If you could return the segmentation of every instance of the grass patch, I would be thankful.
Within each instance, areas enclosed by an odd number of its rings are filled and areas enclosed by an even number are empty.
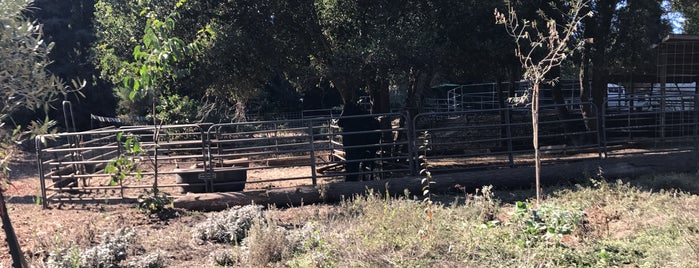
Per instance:
[[[696,245],[699,240],[699,213],[688,213],[687,209],[696,210],[699,200],[696,195],[676,190],[648,190],[622,181],[610,182],[592,180],[589,184],[554,191],[538,206],[527,202],[503,203],[495,198],[489,187],[461,198],[466,200],[447,205],[438,203],[431,208],[432,217],[428,219],[425,214],[427,204],[421,201],[404,197],[391,198],[372,192],[344,201],[337,212],[324,218],[313,217],[313,242],[302,242],[316,245],[292,249],[291,253],[271,264],[296,267],[373,266],[423,267],[440,266],[485,267],[501,266],[542,267],[591,266],[695,267],[699,266],[699,253]]]
[[[513,195],[508,192],[494,192],[491,187],[484,187],[474,192],[449,197],[440,195],[431,206],[423,200],[402,196],[391,197],[371,191],[335,205],[313,205],[281,210],[273,209],[264,210],[258,206],[235,207],[225,211],[192,216],[188,225],[172,229],[180,239],[176,247],[170,247],[176,252],[200,252],[190,260],[192,265],[249,267],[550,267],[699,267],[699,197],[686,189],[698,178],[696,174],[672,174],[667,177],[683,187],[657,187],[664,177],[644,178],[632,182],[592,180],[585,184],[566,188],[546,189],[548,193],[540,204],[528,203],[526,195]],[[115,232],[90,241],[93,247],[78,247],[69,243],[60,243],[63,249],[54,251],[43,265],[54,267],[74,267],[90,263],[85,256],[95,256],[88,260],[103,261],[115,267],[161,267],[178,262],[169,259],[179,253],[157,252],[150,246],[143,248],[136,245],[159,244],[140,233],[136,238],[129,232]]]

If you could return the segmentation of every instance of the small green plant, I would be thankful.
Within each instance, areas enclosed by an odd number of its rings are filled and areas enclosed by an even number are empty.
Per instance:
[[[521,246],[532,246],[536,243],[542,241],[559,241],[563,235],[568,235],[572,233],[582,221],[584,215],[582,210],[569,210],[556,206],[543,204],[534,208],[531,203],[518,201],[514,213],[514,219],[518,221],[523,232],[523,235],[518,242]]]
[[[59,249],[55,250],[49,254],[46,265],[50,268],[79,267],[80,263],[80,259],[81,253],[79,249],[75,246],[65,249]]]
[[[105,168],[104,172],[111,175],[110,186],[116,186],[129,176],[135,173],[136,178],[141,179],[142,175],[137,162],[136,157],[144,153],[137,136],[130,134],[124,135],[123,131],[117,134],[117,142],[119,145],[119,153],[116,159],[109,162]]]
[[[165,211],[168,206],[173,208],[173,200],[168,193],[166,193],[159,191],[152,191],[145,188],[143,192],[138,198],[138,209],[143,212],[150,215],[154,215],[159,213]]]
[[[426,230],[422,230],[421,234],[424,239],[432,233],[432,221],[434,214],[434,204],[432,200],[431,185],[434,184],[433,178],[429,168],[430,168],[427,157],[427,153],[431,150],[431,135],[426,131],[421,134],[419,138],[422,142],[418,149],[422,152],[418,158],[421,168],[419,174],[423,176],[421,181],[422,187],[423,200],[426,205],[425,210]]]

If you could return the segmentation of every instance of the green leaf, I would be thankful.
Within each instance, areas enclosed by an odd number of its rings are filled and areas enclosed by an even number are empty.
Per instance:
[[[133,145],[132,153],[137,154],[141,152],[141,150],[140,143],[136,142]]]
[[[141,46],[139,45],[137,45],[134,49],[133,54],[134,60],[140,60],[138,59],[142,58]]]
[[[130,100],[134,100],[136,95],[139,92],[136,90],[132,90],[129,94],[129,96]]]
[[[128,88],[132,88],[131,86],[133,79],[132,77],[128,76],[126,77],[122,80],[122,82],[124,87]]]

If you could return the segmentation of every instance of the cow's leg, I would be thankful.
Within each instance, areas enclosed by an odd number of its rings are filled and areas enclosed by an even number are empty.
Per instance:
[[[358,174],[360,163],[358,160],[360,160],[362,156],[361,149],[354,148],[350,148],[345,150],[345,156],[346,160],[345,165],[345,171],[348,175],[344,176],[346,181],[358,181],[359,179]]]

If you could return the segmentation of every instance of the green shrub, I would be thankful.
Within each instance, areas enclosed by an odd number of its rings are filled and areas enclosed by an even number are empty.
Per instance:
[[[548,204],[542,204],[535,208],[530,203],[517,201],[513,219],[522,232],[519,235],[518,242],[520,245],[529,247],[538,242],[559,242],[563,235],[571,234],[582,222],[584,212],[578,209],[571,210]]]
[[[191,99],[187,96],[181,96],[177,94],[172,94],[168,95],[160,95],[158,105],[156,106],[157,118],[165,124],[189,124],[197,121],[199,105],[198,101]]]

